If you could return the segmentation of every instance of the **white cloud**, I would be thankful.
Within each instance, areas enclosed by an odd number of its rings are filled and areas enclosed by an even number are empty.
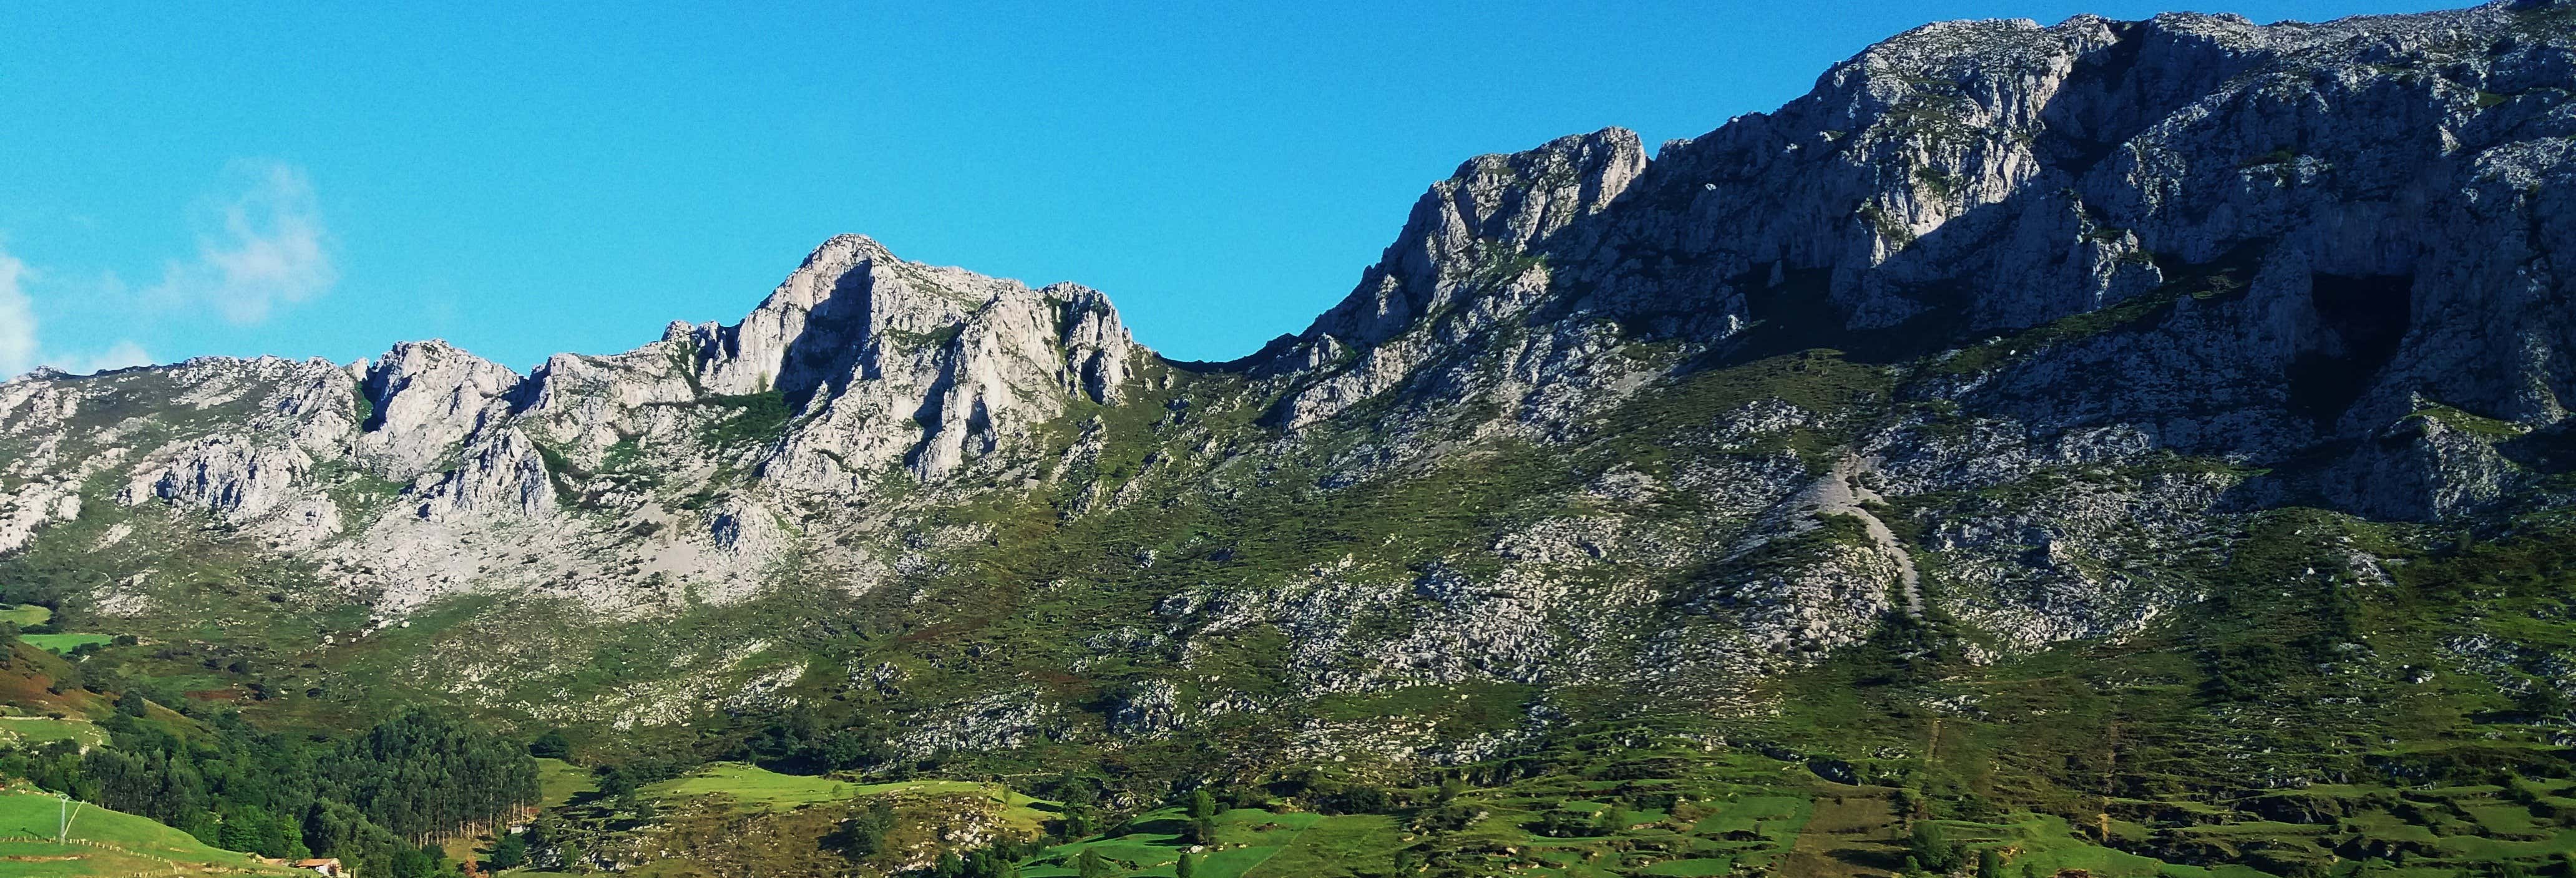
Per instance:
[[[24,263],[4,252],[0,252],[0,378],[15,376],[34,366],[38,361],[37,325],[31,302],[21,287],[21,278],[27,273]]]
[[[241,182],[232,195],[204,206],[206,231],[198,235],[196,256],[167,262],[160,280],[139,294],[148,311],[172,312],[192,320],[212,315],[237,325],[263,322],[277,306],[301,302],[326,293],[338,280],[330,243],[313,188],[302,170],[283,163],[236,162],[229,172]],[[44,364],[82,373],[150,364],[153,357],[133,340],[118,340],[102,350],[66,351],[45,346],[26,284],[38,274],[23,262],[0,249],[0,381]],[[127,288],[110,273],[102,282],[101,300],[125,297]]]
[[[44,350],[39,338],[39,324],[22,283],[35,274],[22,261],[0,250],[0,382],[15,377],[41,364],[54,365],[76,373],[85,373],[152,363],[152,357],[140,345],[130,340],[120,340],[105,351],[84,355]]]
[[[67,371],[75,373],[88,373],[155,364],[155,360],[142,346],[131,340],[120,340],[104,351],[63,361],[70,364],[62,367]]]
[[[210,309],[235,325],[263,322],[275,305],[302,302],[326,292],[338,279],[329,251],[329,240],[311,184],[300,170],[282,163],[236,163],[235,172],[252,178],[244,192],[219,207],[221,230],[199,236],[197,258],[167,263],[162,280],[144,293],[147,300],[169,308],[187,310]]]

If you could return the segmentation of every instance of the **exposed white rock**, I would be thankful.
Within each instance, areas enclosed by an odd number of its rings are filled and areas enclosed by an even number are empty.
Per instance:
[[[308,481],[312,461],[297,447],[261,447],[235,436],[218,436],[191,442],[156,455],[163,459],[138,468],[117,499],[129,505],[154,498],[203,508],[230,521],[256,518],[294,498],[298,484]]]
[[[374,409],[356,443],[359,453],[388,478],[403,480],[450,465],[460,444],[495,415],[496,403],[518,383],[520,377],[507,368],[459,350],[439,340],[399,343],[369,366],[362,390]]]
[[[552,482],[545,463],[533,440],[513,427],[478,439],[465,449],[462,462],[424,493],[418,512],[422,518],[437,519],[456,514],[511,514],[535,519],[553,514],[556,508]]]

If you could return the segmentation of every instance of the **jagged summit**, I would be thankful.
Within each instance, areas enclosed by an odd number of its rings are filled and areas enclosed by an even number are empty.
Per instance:
[[[932,482],[996,453],[1027,454],[1037,428],[1079,406],[1116,405],[1148,353],[1134,344],[1104,293],[1071,283],[1040,287],[901,260],[868,237],[842,234],[825,242],[738,324],[672,324],[657,342],[614,356],[556,355],[525,375],[439,340],[398,343],[378,357],[352,364],[216,358],[81,378],[41,371],[0,386],[10,436],[41,441],[12,465],[20,473],[78,472],[21,487],[0,530],[0,552],[24,544],[45,523],[77,517],[79,482],[98,472],[127,471],[114,501],[197,507],[265,533],[282,550],[337,546],[350,558],[375,557],[352,581],[382,583],[396,606],[424,599],[473,576],[453,550],[474,531],[510,521],[571,533],[586,527],[559,514],[569,508],[632,517],[658,527],[686,521],[685,556],[670,556],[671,546],[630,548],[665,557],[694,574],[742,581],[784,549],[777,498],[861,492],[890,479]],[[210,413],[211,432],[140,446],[118,429],[83,436],[53,435],[108,399],[159,398]],[[647,447],[654,465],[705,479],[712,463],[736,499],[675,510],[640,492],[624,472]],[[335,494],[352,471],[396,487],[400,514],[360,513]],[[521,571],[527,577],[598,578],[595,562],[570,559]]]
[[[1471,163],[1424,198],[1397,244],[1354,295],[1268,359],[1292,384],[1272,414],[1281,426],[1311,426],[1368,400],[1391,400],[1395,427],[1454,399],[1465,412],[1505,411],[1543,433],[1638,378],[1622,344],[1671,343],[1723,359],[1823,346],[1893,362],[2230,279],[2227,298],[2196,297],[2154,341],[2097,337],[2053,352],[2092,361],[2073,371],[2030,357],[2000,364],[1974,392],[2066,425],[2136,425],[2177,448],[2268,456],[2377,433],[2433,400],[2525,424],[2556,424],[2570,375],[2548,363],[2573,332],[2532,295],[2562,286],[2548,255],[2567,182],[2566,21],[2545,11],[2497,3],[2460,11],[2262,26],[2231,15],[2170,14],[2132,23],[2082,15],[2049,27],[2021,20],[1936,23],[1905,32],[1832,67],[1806,96],[1666,147],[1650,165],[1610,132]],[[2420,511],[2430,499],[2378,495],[2350,483],[2341,502]],[[2102,373],[2130,376],[2125,393],[2086,389]]]
[[[1489,291],[1498,280],[1508,289],[1521,277],[1496,278],[1494,274],[1538,267],[1516,265],[1514,260],[1575,220],[1607,208],[1643,170],[1647,162],[1636,133],[1614,127],[1583,135],[1571,135],[1523,152],[1480,156],[1462,163],[1449,178],[1433,185],[1416,203],[1399,235],[1347,299],[1318,317],[1300,338],[1311,343],[1330,337],[1338,344],[1366,346],[1384,342],[1443,310],[1466,304],[1456,299],[1464,293]],[[1491,306],[1507,309],[1519,303],[1507,303]]]

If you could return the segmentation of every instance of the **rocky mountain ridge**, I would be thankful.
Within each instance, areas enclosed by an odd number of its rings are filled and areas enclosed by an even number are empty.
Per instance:
[[[1942,23],[1906,32],[1832,68],[1806,97],[1656,152],[1617,128],[1469,161],[1425,194],[1380,262],[1308,329],[1226,366],[1169,363],[1133,342],[1103,293],[1068,283],[1039,287],[904,261],[858,235],[827,240],[739,324],[673,324],[660,339],[614,357],[559,355],[525,376],[438,342],[405,343],[364,364],[212,359],[84,377],[41,372],[0,385],[0,552],[82,552],[107,569],[61,596],[72,617],[143,626],[198,614],[169,554],[206,539],[300,571],[272,604],[331,616],[299,650],[318,670],[285,689],[333,693],[352,641],[422,618],[475,653],[399,666],[444,697],[518,715],[646,727],[840,697],[881,699],[920,719],[904,746],[927,752],[1154,735],[1292,708],[1322,695],[1454,686],[1645,686],[1733,711],[1760,710],[1761,683],[1902,627],[1939,621],[1979,661],[2136,634],[2194,610],[2258,511],[2307,504],[2376,520],[2455,522],[2558,504],[2571,322],[2554,250],[2571,236],[2576,39],[2562,5],[2499,3],[2451,12],[2262,26],[2229,15]],[[619,624],[668,628],[774,602],[834,612],[784,629],[687,633],[669,667],[635,667],[607,685],[585,676]],[[1469,735],[1314,721],[1313,736],[1374,735],[1385,750],[1459,760],[1503,746],[1579,706],[1547,695],[1512,724]],[[512,627],[537,607],[597,622],[588,635]],[[1241,660],[1242,643],[1277,636],[1277,656]],[[1259,683],[1208,680],[1242,660]],[[880,623],[888,638],[823,642]]]

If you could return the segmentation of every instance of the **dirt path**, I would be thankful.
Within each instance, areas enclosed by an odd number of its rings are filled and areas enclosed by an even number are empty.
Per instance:
[[[1818,516],[1829,514],[1849,514],[1861,519],[1869,537],[1878,548],[1896,561],[1900,574],[1899,583],[1903,605],[1909,617],[1919,620],[1925,616],[1919,575],[1909,551],[1886,524],[1861,504],[1884,503],[1883,497],[1860,484],[1860,476],[1869,463],[1854,455],[1846,455],[1835,467],[1832,473],[1811,485],[1803,499]]]

